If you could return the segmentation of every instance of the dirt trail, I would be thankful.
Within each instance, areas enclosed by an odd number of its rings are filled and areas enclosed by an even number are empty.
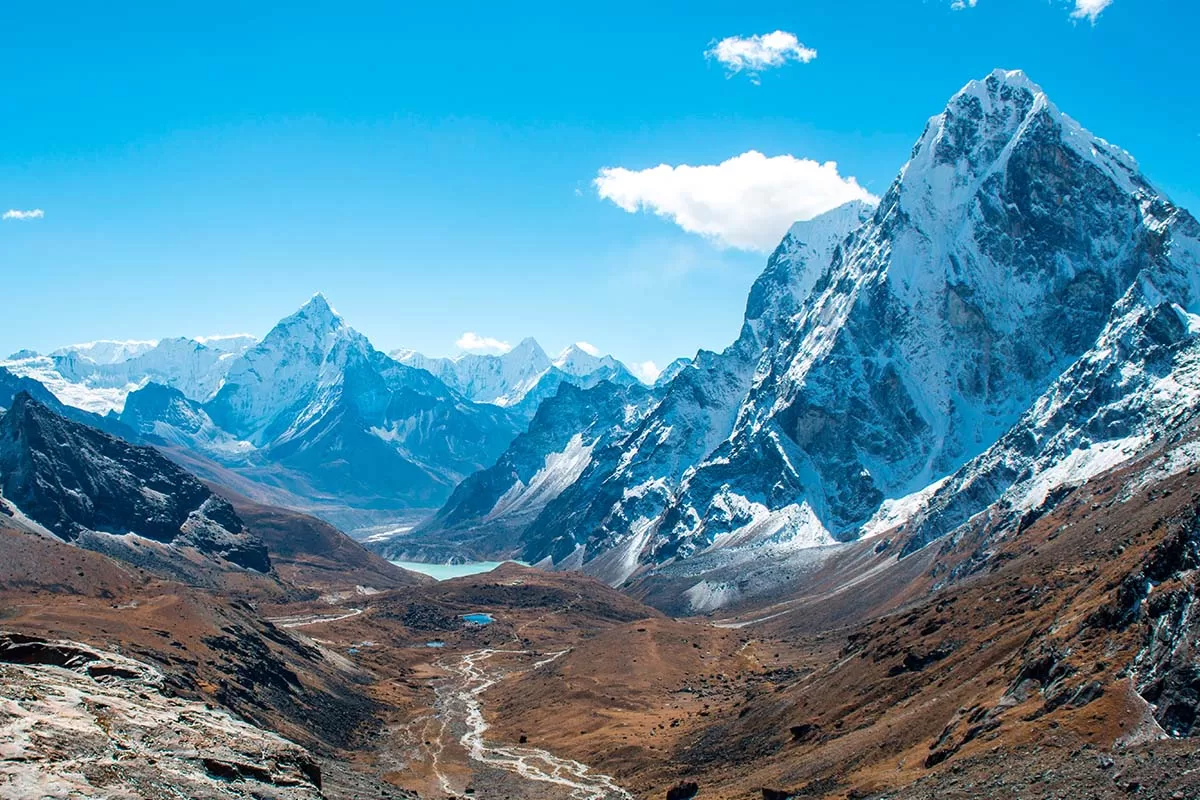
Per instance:
[[[282,628],[291,629],[318,624],[337,622],[357,616],[365,612],[363,608],[355,608],[346,613],[335,615],[311,615],[296,617],[287,617],[271,618],[267,620]]]

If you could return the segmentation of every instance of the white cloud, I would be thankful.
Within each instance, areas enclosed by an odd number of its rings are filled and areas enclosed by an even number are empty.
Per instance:
[[[23,210],[11,209],[2,214],[2,220],[12,220],[23,221],[35,219],[42,219],[45,215],[42,209]]]
[[[1064,0],[1071,3],[1075,6],[1070,16],[1077,19],[1087,18],[1094,24],[1102,12],[1112,4],[1113,0]],[[967,8],[973,8],[977,6],[978,0],[952,0],[951,7],[956,10],[961,10]]]
[[[822,162],[785,155],[770,158],[757,151],[749,151],[716,165],[663,165],[638,171],[617,167],[604,167],[594,182],[598,195],[630,213],[646,210],[671,220],[688,232],[699,234],[722,246],[770,253],[795,221],[806,220],[853,200],[877,200],[851,177],[841,177],[835,162]]]
[[[630,368],[634,375],[644,382],[651,385],[661,375],[662,371],[652,360],[630,365]]]
[[[1074,0],[1075,8],[1071,15],[1073,18],[1087,18],[1094,24],[1098,17],[1106,8],[1112,4],[1113,0]]]
[[[465,351],[475,353],[488,353],[501,354],[506,353],[513,348],[509,343],[490,337],[483,337],[473,332],[466,332],[456,340],[456,346]]]
[[[601,355],[601,351],[594,345],[585,341],[580,341],[575,343],[576,347],[588,354],[595,357],[599,357]]]
[[[754,83],[758,84],[758,73],[765,69],[782,67],[790,61],[808,64],[817,58],[817,51],[800,43],[795,34],[779,30],[771,33],[746,37],[734,36],[714,41],[705,53],[706,57],[717,60],[726,67],[730,75],[746,72]]]

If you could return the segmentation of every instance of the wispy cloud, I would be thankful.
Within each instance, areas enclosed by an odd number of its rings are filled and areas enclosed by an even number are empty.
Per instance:
[[[481,336],[473,332],[466,332],[456,340],[456,346],[465,351],[475,353],[486,353],[501,354],[506,353],[513,348],[509,343],[490,337]]]
[[[601,356],[601,352],[597,346],[585,341],[577,341],[575,344],[579,349],[592,356],[597,357]]]
[[[42,219],[45,215],[42,209],[23,210],[11,209],[3,213],[1,218],[4,220],[24,221],[36,219]]]
[[[1094,24],[1101,13],[1112,4],[1113,0],[1074,0],[1075,8],[1071,15],[1073,18],[1087,18]]]
[[[1087,19],[1094,24],[1103,11],[1113,4],[1113,0],[1063,0],[1074,5],[1070,16],[1077,19]],[[976,7],[979,0],[952,0],[951,7],[957,10]]]
[[[716,60],[725,66],[730,76],[745,72],[755,84],[759,83],[759,73],[764,70],[781,67],[790,62],[809,63],[818,57],[817,51],[802,44],[795,34],[779,30],[771,33],[746,37],[737,36],[727,37],[718,41],[714,40],[705,52],[706,57]]]
[[[602,168],[594,182],[598,195],[630,213],[647,210],[672,221],[688,232],[699,234],[722,246],[769,253],[795,221],[806,220],[853,200],[876,201],[853,177],[842,178],[835,162],[821,163],[788,155],[768,157],[757,151],[749,151],[716,165],[663,165],[643,170],[609,167]]]

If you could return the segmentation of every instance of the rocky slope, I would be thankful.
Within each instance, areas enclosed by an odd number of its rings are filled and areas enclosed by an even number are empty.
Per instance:
[[[588,640],[541,671],[522,673],[486,695],[502,738],[536,730],[538,744],[568,758],[603,753],[592,765],[638,796],[654,796],[681,784],[695,784],[702,797],[743,798],[766,787],[763,797],[973,797],[986,795],[1191,798],[1200,784],[1193,755],[1200,699],[1192,656],[1198,629],[1193,613],[1198,595],[1197,422],[1195,415],[1172,424],[1168,434],[1138,459],[1093,475],[1089,483],[1053,494],[1035,519],[980,515],[953,536],[902,558],[903,538],[843,546],[797,579],[775,581],[738,609],[682,628],[641,622]]]
[[[62,417],[22,392],[0,419],[0,490],[6,502],[16,507],[25,517],[57,537],[91,549],[119,553],[127,560],[168,563],[188,553],[262,573],[270,570],[270,561],[263,541],[247,532],[229,504],[152,448],[132,446],[119,439]]]
[[[308,752],[293,743],[200,702],[173,697],[166,689],[163,673],[145,663],[76,643],[0,632],[0,695],[8,699],[0,713],[0,749],[7,755],[0,764],[0,792],[9,797],[71,797],[150,798],[181,795],[209,800],[252,796],[277,800],[315,800],[322,797],[320,767]]]

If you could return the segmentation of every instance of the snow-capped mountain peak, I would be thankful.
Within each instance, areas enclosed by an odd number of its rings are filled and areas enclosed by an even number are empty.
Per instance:
[[[322,336],[339,332],[346,328],[345,320],[333,309],[322,293],[317,293],[297,311],[280,321],[268,336],[286,331],[294,332],[300,329],[306,329],[316,335]]]
[[[613,367],[619,363],[610,355],[601,355],[600,351],[594,346],[585,342],[577,342],[564,349],[553,361],[554,366],[571,375],[578,376],[586,375],[606,367]]]
[[[540,366],[544,365],[548,360],[548,356],[534,337],[525,337],[517,345],[499,357],[503,360],[512,363],[528,363]]]
[[[527,337],[515,347],[502,354],[463,353],[451,358],[429,357],[410,349],[393,350],[390,354],[392,358],[408,366],[426,370],[463,396],[476,402],[485,402],[503,406],[518,401],[551,365],[548,357],[535,339]]]
[[[365,358],[373,349],[364,337],[345,323],[322,294],[318,293],[297,311],[277,323],[261,342],[244,352],[229,368],[224,386],[214,399],[214,418],[224,427],[259,444],[279,435],[282,422],[279,415],[297,412],[301,405],[310,405],[322,395],[328,393],[343,380],[345,367],[354,357]]]
[[[610,355],[601,355],[592,345],[581,342],[568,347],[552,361],[535,338],[527,337],[510,350],[502,354],[465,353],[452,358],[431,358],[409,349],[393,350],[390,357],[404,364],[428,371],[469,400],[505,407],[530,420],[541,402],[554,394],[562,382],[570,382],[582,386],[592,386],[604,379],[627,385],[638,380],[625,365]]]
[[[875,205],[857,199],[808,220],[795,222],[769,260],[767,267],[753,285],[747,303],[742,334],[734,347],[750,358],[756,358],[767,345],[770,337],[779,332],[789,318],[796,313],[828,266],[833,253],[850,232],[860,227],[875,212]]]
[[[923,227],[952,223],[972,202],[987,180],[1004,174],[1023,140],[1056,138],[1083,162],[1092,164],[1130,194],[1141,180],[1136,162],[1128,153],[1093,134],[1058,109],[1043,90],[1021,71],[996,70],[983,79],[971,81],[953,96],[942,113],[930,119],[898,181],[905,213],[919,216]],[[1064,197],[1063,203],[1085,199]]]

